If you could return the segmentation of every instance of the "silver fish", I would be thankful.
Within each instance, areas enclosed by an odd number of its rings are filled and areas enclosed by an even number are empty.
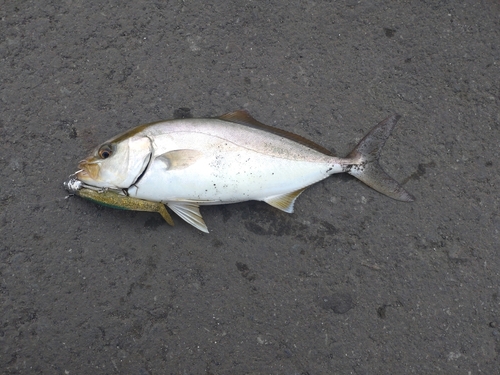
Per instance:
[[[285,212],[292,213],[296,199],[307,187],[336,173],[346,172],[383,194],[400,201],[414,201],[413,197],[397,182],[384,172],[378,162],[381,150],[400,116],[392,115],[381,122],[371,130],[345,158],[335,157],[330,151],[302,137],[261,123],[250,116],[248,112],[239,110],[216,118],[176,119],[141,125],[109,140],[97,147],[91,155],[79,163],[79,169],[64,185],[70,192],[103,204],[126,209],[159,212],[163,203],[184,220],[198,229],[208,233],[207,227],[199,211],[199,206],[234,203],[250,200],[263,201]],[[163,209],[162,216],[172,225],[171,217]]]

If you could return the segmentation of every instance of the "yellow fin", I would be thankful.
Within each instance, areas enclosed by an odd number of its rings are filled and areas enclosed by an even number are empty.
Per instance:
[[[169,208],[173,211],[180,217],[188,223],[192,225],[196,228],[206,233],[209,233],[208,229],[199,211],[199,205],[195,203],[189,202],[178,201],[176,202],[168,202],[167,204]]]
[[[264,201],[270,205],[283,211],[289,213],[293,213],[295,200],[306,188],[304,188],[288,193],[274,196],[266,198]]]
[[[179,169],[183,169],[188,167],[196,162],[199,158],[203,156],[203,153],[197,150],[191,149],[182,149],[176,150],[169,151],[155,158],[158,159],[165,163],[168,170]]]

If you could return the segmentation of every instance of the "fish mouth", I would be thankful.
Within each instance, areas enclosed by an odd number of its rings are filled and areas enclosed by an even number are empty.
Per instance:
[[[92,162],[88,160],[82,160],[78,165],[79,171],[75,173],[77,179],[84,181],[87,180],[87,181],[92,180],[97,180],[99,175],[100,169],[100,167],[98,163]]]
[[[77,188],[73,193],[78,194],[77,191],[83,188],[92,190],[101,191],[107,190],[112,188],[110,187],[103,186],[99,184],[98,180],[96,180],[85,170],[81,169],[70,176],[70,180],[65,184],[65,188],[67,186],[67,190],[71,192],[71,184],[73,181],[73,186]]]
[[[88,176],[84,170],[79,170],[74,173],[70,175],[67,181],[63,182],[64,188],[71,194],[77,194],[78,196],[78,191],[84,188],[94,190],[99,190],[103,189],[88,184],[81,180],[86,177],[83,176]]]

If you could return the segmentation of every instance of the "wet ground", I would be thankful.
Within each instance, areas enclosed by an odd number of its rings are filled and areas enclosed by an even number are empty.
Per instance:
[[[4,1],[0,8],[0,368],[1,374],[497,374],[500,367],[500,161],[500,7],[497,1],[385,2],[225,1],[112,2],[67,0],[60,2]],[[174,216],[176,227],[169,227],[158,214],[120,211],[101,207],[77,197],[67,199],[62,183],[91,148],[128,127],[190,113],[197,117],[214,116],[245,107],[257,120],[303,135],[344,156],[374,124],[396,111],[403,116],[382,155],[382,164],[418,199],[413,203],[395,202],[347,176],[335,176],[308,189],[297,201],[295,214],[288,215],[260,202],[201,208],[211,234],[203,234]]]

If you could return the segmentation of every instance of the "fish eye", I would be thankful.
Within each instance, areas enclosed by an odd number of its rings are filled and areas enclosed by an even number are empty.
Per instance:
[[[102,159],[106,159],[111,156],[113,152],[112,148],[110,144],[106,144],[102,146],[101,147],[98,152],[98,154]]]

